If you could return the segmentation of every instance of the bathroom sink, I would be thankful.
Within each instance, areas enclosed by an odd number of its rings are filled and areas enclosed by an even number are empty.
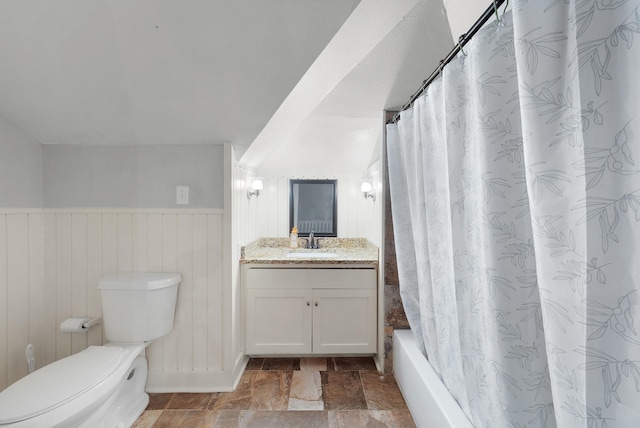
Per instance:
[[[323,252],[291,252],[287,254],[287,257],[296,258],[328,258],[337,257],[337,253]]]

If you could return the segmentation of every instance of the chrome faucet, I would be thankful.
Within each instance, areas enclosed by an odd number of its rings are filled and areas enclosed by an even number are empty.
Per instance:
[[[312,230],[309,234],[309,238],[307,241],[306,249],[317,249],[319,248],[317,240],[317,239],[318,238],[314,239],[314,231]]]

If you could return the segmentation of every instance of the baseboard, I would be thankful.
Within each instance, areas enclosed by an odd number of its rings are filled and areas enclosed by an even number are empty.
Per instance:
[[[149,371],[145,391],[149,393],[189,392],[193,393],[216,392],[229,392],[234,391],[238,384],[248,362],[248,356],[240,359],[232,371],[191,371],[187,372],[177,371]]]

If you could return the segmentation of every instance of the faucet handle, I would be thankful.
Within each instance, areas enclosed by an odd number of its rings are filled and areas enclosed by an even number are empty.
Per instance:
[[[318,237],[315,239],[316,243],[316,248],[319,249],[320,247],[320,240],[324,240],[324,238],[322,237]]]

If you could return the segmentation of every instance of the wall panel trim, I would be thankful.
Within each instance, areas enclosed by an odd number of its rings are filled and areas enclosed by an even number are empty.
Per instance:
[[[191,209],[187,208],[100,208],[92,207],[88,208],[76,207],[71,207],[67,208],[43,208],[41,212],[58,214],[65,213],[71,214],[76,213],[92,214],[90,213],[109,214],[164,214],[217,214],[221,215],[224,213],[224,209],[210,208],[195,208]]]

